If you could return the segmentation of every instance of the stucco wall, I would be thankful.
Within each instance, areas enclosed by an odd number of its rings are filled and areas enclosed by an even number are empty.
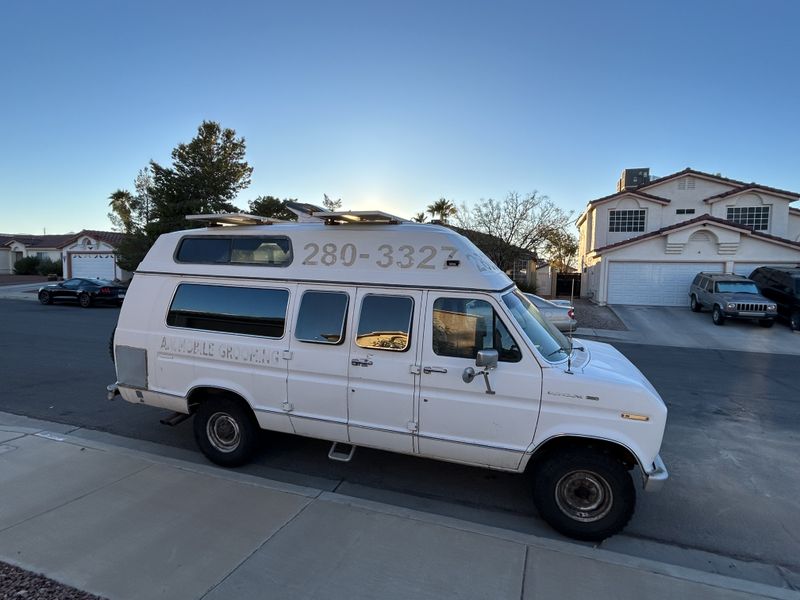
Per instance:
[[[788,227],[787,236],[788,238],[794,241],[800,241],[800,213],[793,212],[789,212],[788,218],[788,222],[787,229]]]
[[[687,229],[675,233],[680,235],[662,236],[603,253],[603,262],[594,267],[595,279],[590,275],[588,281],[594,299],[602,303],[608,298],[608,264],[615,261],[633,261],[646,263],[693,262],[702,263],[717,262],[724,263],[726,272],[735,272],[739,263],[749,271],[761,264],[792,264],[800,262],[800,248],[791,248],[720,227],[708,226]],[[719,253],[725,244],[738,243],[735,254]],[[674,254],[666,254],[667,244],[672,244]],[[682,242],[682,246],[677,251],[676,245]]]
[[[593,248],[598,248],[638,236],[661,228],[661,204],[630,195],[627,195],[601,204],[592,211],[594,213],[595,231]],[[609,232],[609,210],[635,210],[641,209],[646,210],[645,219],[645,228],[643,232]]]
[[[770,206],[769,229],[763,233],[788,238],[788,201],[784,198],[761,192],[748,191],[748,192],[721,199],[713,204],[711,215],[726,219],[728,207]]]
[[[0,274],[12,274],[10,261],[11,259],[11,255],[10,251],[6,248],[0,248]]]

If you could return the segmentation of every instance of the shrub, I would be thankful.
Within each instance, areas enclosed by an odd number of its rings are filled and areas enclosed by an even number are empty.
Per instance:
[[[40,264],[40,259],[36,257],[26,257],[16,261],[14,265],[14,273],[18,275],[35,275]]]
[[[49,259],[45,259],[40,261],[36,271],[40,275],[45,276],[53,274],[60,276],[63,276],[63,265],[61,261],[56,261]]]

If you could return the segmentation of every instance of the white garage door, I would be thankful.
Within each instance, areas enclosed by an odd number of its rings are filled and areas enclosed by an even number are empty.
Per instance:
[[[625,304],[667,306],[683,306],[688,304],[688,290],[695,275],[701,271],[724,272],[724,263],[665,263],[613,262],[609,262],[608,288],[608,304]]]
[[[81,254],[70,254],[71,266],[71,277],[93,279],[97,278],[111,280],[115,279],[115,264],[114,255],[109,253],[81,253]]]

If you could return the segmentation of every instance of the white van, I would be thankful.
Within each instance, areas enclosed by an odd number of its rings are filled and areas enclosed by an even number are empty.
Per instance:
[[[509,278],[466,238],[443,226],[407,222],[383,213],[317,213],[313,222],[286,223],[244,216],[205,216],[213,221],[240,224],[162,234],[139,266],[122,308],[113,343],[118,381],[108,391],[125,399],[194,416],[194,432],[200,448],[211,461],[226,466],[242,465],[253,456],[261,428],[332,441],[331,458],[349,460],[358,445],[505,471],[535,473],[534,499],[541,516],[556,529],[575,538],[600,540],[623,529],[633,514],[636,495],[631,472],[637,468],[647,490],[658,488],[668,476],[659,454],[668,410],[656,390],[622,354],[605,343],[568,339],[546,321]]]

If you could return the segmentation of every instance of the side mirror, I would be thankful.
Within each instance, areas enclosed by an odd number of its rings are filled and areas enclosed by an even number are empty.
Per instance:
[[[499,356],[498,351],[493,349],[487,349],[477,351],[476,364],[477,367],[484,367],[487,369],[493,369],[497,367]]]

